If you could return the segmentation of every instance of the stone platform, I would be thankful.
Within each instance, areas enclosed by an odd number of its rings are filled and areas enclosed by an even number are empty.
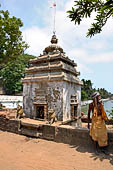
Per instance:
[[[93,144],[91,139],[89,135],[89,130],[86,128],[75,128],[69,125],[63,125],[62,122],[55,122],[54,124],[50,125],[49,125],[47,121],[42,121],[30,119],[26,118],[17,120],[17,119],[11,117],[11,119],[10,119],[6,116],[8,115],[2,114],[0,116],[0,130],[5,131],[16,133],[20,135],[25,135],[31,137],[40,138],[57,142],[68,144],[75,147],[84,147],[89,149],[93,148]],[[109,144],[109,150],[112,151],[113,149],[113,130],[108,130]]]

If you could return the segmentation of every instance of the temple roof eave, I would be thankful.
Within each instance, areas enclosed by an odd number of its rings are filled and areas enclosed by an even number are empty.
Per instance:
[[[33,74],[34,72],[34,74],[38,72],[47,72],[45,73],[49,72],[48,73],[51,71],[52,72],[57,71],[68,72],[75,75],[75,76],[79,76],[80,74],[80,72],[78,72],[75,70],[70,70],[65,68],[64,69],[60,63],[58,68],[58,65],[55,65],[42,67],[36,68],[38,67],[34,67],[30,69],[28,69],[27,68],[26,73],[31,74]]]
[[[37,63],[46,61],[46,62],[54,60],[61,60],[66,62],[76,67],[77,65],[77,63],[73,63],[75,62],[66,57],[64,57],[59,54],[60,55],[46,55],[42,57],[38,57],[34,59],[29,61],[29,64],[36,64]]]
[[[38,83],[42,81],[66,81],[72,83],[78,84],[79,85],[83,85],[83,82],[78,79],[79,78],[71,79],[70,79],[66,77],[62,74],[61,75],[51,76],[47,75],[49,76],[35,77],[30,78],[32,77],[27,77],[23,79],[22,80],[23,83],[36,83],[34,82]]]

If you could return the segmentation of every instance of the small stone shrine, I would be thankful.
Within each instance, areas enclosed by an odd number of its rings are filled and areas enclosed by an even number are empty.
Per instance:
[[[76,71],[77,64],[75,63],[66,56],[65,57],[65,53],[61,47],[57,45],[58,41],[55,34],[53,34],[51,41],[51,45],[45,48],[43,52],[43,54],[36,58],[29,61],[29,67],[26,71],[26,75],[24,79],[22,80],[23,84],[23,100],[24,106],[23,104],[25,116],[27,117],[35,119],[47,120],[48,118],[48,113],[50,109],[52,109],[56,112],[57,120],[64,121],[72,120],[73,118],[81,115],[81,87],[82,83],[79,79],[78,76],[80,73]]]

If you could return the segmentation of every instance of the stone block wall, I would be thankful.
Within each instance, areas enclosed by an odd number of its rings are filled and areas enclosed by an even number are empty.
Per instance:
[[[58,120],[66,121],[71,119],[71,99],[71,95],[77,94],[78,108],[78,116],[80,116],[81,112],[81,86],[76,84],[64,81],[44,81],[46,82],[28,83],[24,83],[23,98],[24,107],[24,111],[27,117],[34,118],[36,117],[36,108],[34,104],[32,103],[46,103],[47,105],[47,110],[51,108],[52,108],[55,110]],[[79,125],[80,123],[80,121],[76,121],[78,122]]]
[[[18,123],[20,123],[16,120],[11,119],[13,120],[11,120],[6,117],[2,115],[0,115],[0,130],[5,131],[16,133],[18,134],[19,133],[18,130]]]
[[[77,113],[78,115],[76,116],[80,116],[81,114],[81,86],[78,85],[73,83],[67,82],[66,81],[63,85],[64,89],[63,87],[63,110],[64,116],[63,121],[65,121],[71,119],[71,112],[70,114],[71,110],[71,104],[70,106],[71,101],[71,95],[73,95],[77,94],[77,100],[78,104],[77,108],[78,106]],[[79,119],[77,122],[80,127],[81,122]]]
[[[38,125],[32,124],[34,125],[27,123],[29,124],[21,124],[21,127],[19,131],[18,132],[18,127],[19,121],[17,120],[9,119],[3,116],[0,116],[0,130],[5,131],[6,131],[22,135],[31,136],[29,137],[34,137],[38,138],[38,137],[43,139],[55,141],[56,142],[68,144],[72,146],[77,147],[77,149],[80,149],[81,147],[89,149],[92,149],[93,147],[93,143],[89,135],[89,130],[84,128],[77,129],[79,128],[73,129],[56,126],[44,125],[45,124]],[[112,151],[113,149],[113,131],[108,131],[109,145],[109,150]]]
[[[57,115],[58,120],[62,120],[63,119],[62,115],[63,117],[63,82],[40,82],[38,83],[24,84],[23,103],[24,103],[23,108],[24,106],[24,111],[27,117],[34,118],[36,117],[35,112],[35,107],[33,103],[47,103],[48,111],[48,109],[53,108],[55,111]]]
[[[89,130],[84,128],[76,129],[78,128],[74,129],[66,128],[50,126],[45,125],[42,133],[43,134],[42,138],[47,139],[52,140],[56,142],[68,144],[72,146],[76,147],[80,149],[81,147],[90,149],[94,148],[93,144],[93,140],[92,142],[90,135],[89,137]],[[109,150],[112,150],[113,148],[113,131],[108,131],[108,136]]]
[[[60,142],[72,145],[79,145],[77,144],[81,145],[85,145],[84,146],[88,145],[92,143],[89,137],[89,134],[87,129],[73,129],[65,128],[57,127],[56,131],[57,131],[55,136],[55,140],[56,142]]]

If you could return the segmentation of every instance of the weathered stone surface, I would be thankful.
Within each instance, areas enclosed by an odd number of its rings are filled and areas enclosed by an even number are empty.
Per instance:
[[[5,116],[0,115],[0,130],[11,132],[19,134],[17,133],[19,133],[18,130],[18,121],[16,120],[11,120],[9,119]]]

